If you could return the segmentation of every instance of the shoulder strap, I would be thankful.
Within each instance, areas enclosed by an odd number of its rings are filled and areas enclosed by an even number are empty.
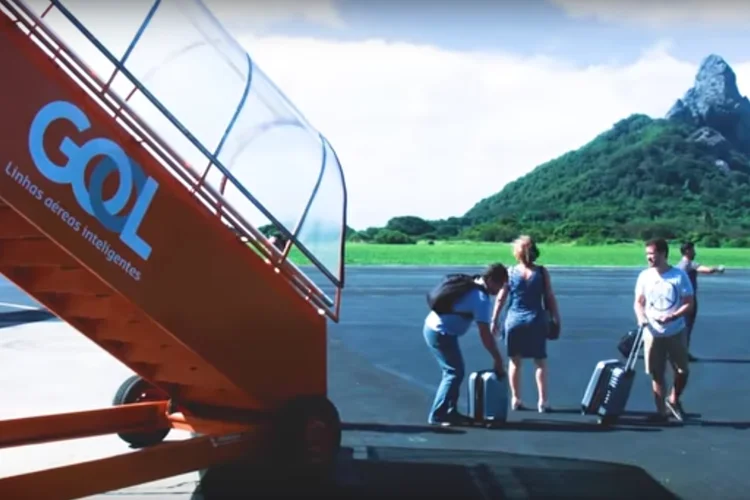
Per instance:
[[[518,266],[514,264],[514,265],[509,266],[508,269],[509,277],[511,276],[515,276],[518,271]]]
[[[484,290],[486,291],[485,287],[479,284],[475,281],[478,276],[467,275],[463,274],[451,274],[444,277],[441,281],[431,292],[427,294],[427,301],[430,309],[439,314],[454,314],[469,318],[473,317],[473,314],[469,312],[457,312],[453,311],[453,304],[468,292],[474,289]]]

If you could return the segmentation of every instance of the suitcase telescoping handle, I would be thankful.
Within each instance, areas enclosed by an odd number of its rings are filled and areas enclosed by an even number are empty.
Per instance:
[[[640,349],[643,342],[643,336],[646,325],[639,325],[633,345],[625,364],[625,369],[630,371],[635,369],[635,367]]]

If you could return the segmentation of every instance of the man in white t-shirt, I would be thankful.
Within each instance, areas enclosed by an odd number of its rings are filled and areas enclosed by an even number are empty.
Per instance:
[[[635,289],[635,312],[639,325],[644,326],[644,358],[647,372],[651,377],[653,390],[657,409],[656,421],[668,420],[667,409],[681,422],[685,416],[679,399],[686,386],[689,372],[689,358],[687,346],[687,318],[693,306],[694,300],[694,290],[687,274],[682,270],[668,263],[668,243],[663,239],[659,238],[648,241],[645,246],[648,267],[639,274]],[[665,380],[666,366],[668,359],[674,371],[674,383],[670,396],[666,397]]]

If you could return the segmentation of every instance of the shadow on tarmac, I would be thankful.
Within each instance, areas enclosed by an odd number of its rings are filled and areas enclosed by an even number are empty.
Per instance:
[[[333,484],[312,486],[290,481],[284,482],[282,486],[267,478],[263,481],[253,480],[247,475],[247,469],[231,477],[217,469],[207,472],[191,498],[207,500],[260,494],[279,497],[312,498],[325,496],[329,498],[460,498],[468,499],[543,498],[625,498],[675,499],[679,498],[661,485],[642,469],[634,466],[587,460],[523,455],[499,452],[397,448],[393,447],[366,447],[365,457],[355,460],[353,448],[343,448]]]

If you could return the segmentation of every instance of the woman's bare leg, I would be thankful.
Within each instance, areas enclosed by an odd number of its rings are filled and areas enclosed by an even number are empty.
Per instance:
[[[520,386],[521,364],[522,359],[519,357],[512,357],[509,362],[509,378],[511,394],[511,404],[513,409],[519,409],[522,405],[520,394]]]
[[[538,410],[541,412],[547,411],[549,408],[547,393],[547,366],[546,359],[535,359],[534,361],[536,366],[535,375],[538,393]]]

